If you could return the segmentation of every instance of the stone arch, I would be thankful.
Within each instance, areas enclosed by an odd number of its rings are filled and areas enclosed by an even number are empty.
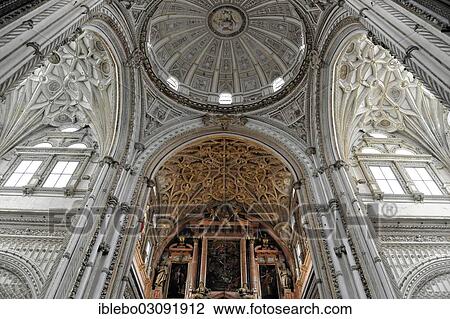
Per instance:
[[[217,136],[225,136],[237,138],[257,144],[271,152],[281,160],[283,164],[287,167],[294,177],[294,182],[301,182],[304,186],[304,194],[309,203],[316,203],[317,199],[318,186],[313,177],[314,173],[313,164],[307,153],[307,148],[303,141],[298,140],[291,136],[287,133],[274,127],[258,121],[250,119],[244,125],[236,126],[225,130],[219,126],[205,126],[204,120],[198,118],[184,122],[182,126],[179,125],[168,127],[146,143],[145,148],[136,161],[135,170],[139,171],[140,177],[136,182],[134,189],[134,193],[131,202],[131,206],[141,206],[143,203],[142,193],[144,189],[145,182],[153,179],[161,166],[164,164],[165,160],[182,148],[198,141]]]
[[[367,32],[357,19],[350,18],[345,18],[335,25],[331,33],[328,37],[323,45],[321,53],[318,56],[318,62],[322,67],[320,72],[316,72],[314,82],[316,86],[316,90],[322,93],[316,95],[313,104],[315,106],[316,120],[316,124],[320,137],[319,144],[324,160],[332,162],[343,158],[339,149],[334,129],[333,106],[332,87],[332,83],[334,75],[333,68],[336,62],[336,58],[343,49],[347,40],[358,34],[366,34]]]
[[[145,188],[146,181],[151,180],[162,164],[163,160],[184,146],[203,138],[218,135],[233,136],[254,142],[269,150],[278,156],[293,174],[295,180],[306,186],[303,189],[305,198],[312,204],[316,203],[319,199],[318,195],[321,187],[313,177],[315,173],[313,162],[307,153],[307,147],[304,142],[299,140],[285,132],[265,123],[249,118],[245,125],[234,126],[226,130],[219,126],[205,126],[203,118],[195,118],[184,122],[183,125],[175,125],[168,127],[147,142],[144,149],[139,155],[133,168],[137,172],[139,172],[139,178],[135,179],[134,190],[130,199],[131,206],[141,206],[144,200],[143,195]]]
[[[338,204],[339,217],[345,222],[349,218],[365,218],[365,208],[360,200],[356,196],[351,179],[347,170],[346,158],[341,149],[339,141],[335,131],[333,86],[334,68],[338,57],[349,39],[356,35],[366,35],[367,31],[357,18],[342,15],[327,26],[328,35],[319,45],[313,72],[311,78],[311,84],[316,93],[312,95],[312,111],[315,115],[313,122],[316,128],[317,139],[318,157],[325,167],[335,167],[337,170],[325,170],[323,179],[328,182],[327,186],[331,195]],[[349,225],[344,222],[343,227],[352,250],[352,256],[357,264],[360,284],[363,288],[365,298],[394,298],[396,293],[393,283],[389,275],[389,271],[382,263],[377,253],[378,249],[374,240],[367,236],[365,228],[371,225]],[[347,210],[341,210],[344,204]],[[335,288],[340,286],[336,283]],[[331,269],[332,274],[335,269]]]
[[[99,121],[100,128],[107,133],[102,150],[96,153],[105,161],[124,164],[129,153],[135,122],[139,122],[139,112],[136,112],[136,92],[140,90],[139,84],[137,80],[137,62],[131,59],[133,37],[132,32],[120,23],[124,21],[119,21],[120,7],[114,4],[102,6],[101,10],[92,13],[89,18],[81,28],[81,32],[87,32],[95,34],[102,42],[105,51],[107,51],[115,65],[114,73],[116,78],[114,97],[111,101],[111,106],[114,114],[110,113],[107,117],[114,117],[114,121],[110,121],[110,125],[106,125],[106,121]],[[94,230],[90,230],[90,236],[81,236],[81,234],[74,234],[70,238],[66,249],[60,262],[53,269],[52,276],[45,293],[45,298],[58,298],[76,295],[78,287],[70,283],[86,274],[84,264],[91,255],[91,251],[86,250],[94,234]],[[114,175],[106,186],[102,185],[103,181],[96,178],[105,166],[103,161],[93,160],[93,187],[89,191],[94,195],[86,196],[74,204],[77,206],[106,205],[107,196],[98,196],[101,186],[107,192],[114,190],[120,174]],[[72,253],[75,251],[83,251],[83,253]],[[103,116],[107,112],[103,111]],[[62,279],[65,283],[61,284]]]
[[[0,153],[6,152],[35,134],[47,134],[48,127],[55,128],[74,123],[81,127],[90,124],[91,128],[90,132],[98,143],[100,156],[110,155],[119,150],[123,154],[129,141],[128,131],[132,131],[134,111],[135,82],[133,68],[130,68],[130,45],[132,36],[122,29],[112,17],[115,13],[114,8],[107,6],[99,12],[93,14],[87,22],[64,41],[51,53],[43,58],[42,63],[31,72],[25,81],[18,84],[14,90],[8,93],[0,104],[1,124],[0,135],[4,142],[0,144]],[[16,105],[16,112],[7,112],[8,105]],[[94,41],[84,41],[89,37],[93,37]],[[76,60],[71,55],[78,55]],[[122,139],[126,142],[118,143]]]
[[[411,269],[405,277],[400,280],[400,287],[403,298],[447,298],[450,294],[449,284],[450,268],[450,257],[435,257],[424,262]],[[433,285],[438,285],[442,285],[439,291],[433,291]],[[443,290],[442,287],[446,287]]]
[[[240,124],[232,124],[225,129],[219,124],[206,124],[205,118],[194,118],[183,122],[183,126],[178,124],[161,131],[146,143],[135,163],[134,169],[139,173],[131,200],[131,206],[142,207],[147,198],[146,191],[156,173],[163,164],[165,160],[182,148],[195,142],[216,136],[225,136],[232,137],[257,144],[276,155],[289,169],[295,177],[295,181],[304,185],[300,191],[305,201],[312,205],[317,202],[321,187],[313,177],[314,173],[314,167],[304,142],[294,138],[287,133],[275,127],[253,119],[246,119]],[[325,250],[312,256],[314,269],[318,269],[315,265],[316,260],[323,259],[318,263],[324,263]],[[170,241],[177,233],[175,229],[164,242]],[[287,254],[290,266],[294,264],[292,254]],[[283,250],[287,252],[288,248],[282,245]],[[157,263],[159,259],[155,257],[153,262]],[[159,245],[164,248],[163,244]]]
[[[117,80],[116,87],[115,110],[116,120],[113,127],[114,129],[113,137],[110,142],[110,146],[105,155],[111,156],[115,158],[123,158],[129,149],[131,140],[131,135],[135,126],[134,122],[139,120],[140,116],[136,112],[136,92],[140,92],[140,87],[135,78],[137,64],[139,63],[138,54],[132,53],[133,49],[133,37],[129,28],[122,27],[116,17],[122,15],[117,12],[118,8],[114,6],[107,6],[100,12],[93,14],[91,19],[83,26],[83,30],[88,30],[97,34],[104,43],[112,58],[115,63]]]
[[[363,103],[355,105],[354,109],[337,108],[336,88],[340,87],[335,84],[340,75],[343,79],[359,66],[350,64],[350,70],[338,69],[341,57],[352,50],[349,46],[354,39],[361,39],[370,43],[371,48],[359,55],[361,66],[366,62],[370,65],[371,55],[366,52],[373,52],[372,56],[378,54],[386,58],[386,64],[389,68],[388,61],[396,61],[396,76],[403,76],[408,79],[412,87],[428,98],[429,94],[417,80],[413,77],[395,57],[373,39],[370,33],[362,26],[360,22],[352,18],[345,18],[334,26],[335,29],[326,41],[320,54],[319,69],[313,77],[317,92],[315,102],[316,125],[320,135],[320,146],[322,161],[326,163],[334,163],[341,160],[346,164],[351,164],[351,151],[353,144],[372,129],[378,129],[383,123],[383,116],[378,121],[375,116],[369,121],[365,122],[365,111],[370,115],[370,110],[362,110],[358,108]],[[394,114],[401,113],[397,120],[386,123],[386,131],[390,133],[398,133],[399,131],[411,141],[420,142],[420,146],[440,161],[448,166],[448,155],[444,155],[449,149],[447,114],[441,104],[436,100],[431,103],[422,103],[406,98],[404,93],[400,93],[397,97],[400,105],[402,101],[407,101],[407,110],[401,109],[401,105],[396,107],[392,107]],[[400,296],[391,268],[377,255],[382,253],[382,247],[376,243],[375,239],[362,234],[356,226],[348,232],[361,263],[362,272],[367,282],[371,284],[376,295],[391,298]],[[342,169],[337,176],[333,174],[327,175],[335,196],[352,208],[350,213],[359,216],[366,216],[366,208],[365,203],[359,194],[349,169]],[[366,80],[366,86],[370,87],[369,82],[381,86],[376,74],[372,77],[352,74],[349,79]],[[388,85],[381,90],[383,96],[393,93],[389,90],[397,87],[388,81]],[[369,92],[352,98],[364,102]],[[366,260],[363,252],[373,251],[372,260]],[[349,92],[357,92],[358,84],[353,86],[349,85]],[[344,188],[347,194],[339,197],[339,188]],[[372,221],[367,221],[369,229],[373,226]],[[419,139],[418,132],[424,132],[423,137]],[[339,122],[338,116],[345,118]],[[372,70],[369,65],[365,71]],[[401,80],[396,82],[401,85]]]
[[[381,131],[400,134],[418,143],[429,152],[448,167],[449,166],[450,140],[447,134],[450,130],[447,120],[447,113],[444,107],[434,95],[427,90],[401,62],[386,49],[374,41],[367,32],[360,29],[356,26],[348,26],[345,33],[339,36],[340,42],[331,45],[326,55],[324,63],[328,66],[322,72],[322,76],[329,87],[325,87],[326,93],[322,105],[327,105],[327,109],[319,108],[324,120],[321,124],[323,132],[329,131],[333,149],[327,154],[334,154],[334,158],[346,160],[350,157],[352,145],[363,135],[372,131]]]
[[[144,174],[147,174],[153,170],[151,162],[163,158],[182,145],[199,138],[210,135],[219,134],[235,135],[255,141],[277,153],[284,159],[285,163],[290,163],[291,169],[299,179],[305,177],[311,177],[313,173],[313,164],[307,153],[307,147],[304,142],[299,140],[285,132],[274,127],[256,120],[249,119],[245,125],[239,126],[233,126],[233,128],[225,130],[218,126],[205,126],[201,118],[195,118],[184,122],[183,125],[176,125],[168,127],[146,143],[145,148],[136,161],[136,169],[140,171]]]
[[[14,104],[17,112],[11,113],[5,112],[1,134],[4,138],[0,146],[0,152],[6,152],[21,142],[41,132],[58,131],[69,126],[75,126],[79,128],[90,127],[91,132],[100,145],[100,153],[107,153],[103,144],[111,145],[114,135],[115,122],[117,118],[114,111],[117,107],[115,101],[117,83],[116,68],[117,63],[113,61],[101,38],[94,32],[87,30],[78,32],[73,39],[64,44],[37,68],[12,92],[6,96],[6,100],[3,106],[6,110]]]
[[[37,265],[26,259],[17,253],[0,250],[0,273],[2,273],[3,281],[0,285],[0,298],[36,298],[40,297],[41,290],[44,284],[45,279],[44,275]]]

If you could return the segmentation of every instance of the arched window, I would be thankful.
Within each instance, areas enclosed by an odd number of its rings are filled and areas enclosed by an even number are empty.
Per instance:
[[[168,84],[173,90],[178,91],[179,87],[179,81],[175,78],[171,76],[171,77],[168,78],[167,81]]]
[[[68,148],[75,149],[85,149],[87,148],[86,144],[82,143],[77,143],[73,144],[69,146],[68,147]]]
[[[395,154],[400,155],[407,155],[411,156],[416,154],[416,153],[410,150],[402,148],[395,150]]]
[[[66,133],[73,133],[78,131],[81,129],[78,127],[69,127],[62,129],[61,132]]]
[[[4,179],[0,180],[0,185],[8,189],[9,192],[28,192],[32,193],[45,190],[47,194],[50,189],[61,194],[60,190],[64,189],[66,194],[66,190],[80,185],[82,173],[81,170],[86,168],[92,155],[92,150],[89,146],[95,143],[89,133],[89,127],[84,133],[78,132],[79,127],[75,126],[66,127],[58,131],[50,127],[49,131],[44,130],[36,137],[35,141],[29,141],[23,146],[17,146],[14,150],[16,157],[9,167],[5,166]],[[41,142],[44,137],[46,142]],[[33,145],[31,148],[25,145]]]
[[[72,137],[52,135],[51,138],[52,143],[48,142],[38,143],[32,147],[35,151],[30,150],[30,147],[24,146],[15,147],[16,159],[5,173],[6,178],[2,186],[10,189],[9,192],[15,189],[19,191],[26,189],[40,190],[45,189],[47,193],[50,188],[56,191],[78,184],[75,180],[81,179],[79,170],[84,166],[79,164],[88,162],[92,154],[85,143],[76,142],[80,139],[80,134],[76,133],[77,127],[65,128],[72,133],[76,134]],[[67,139],[72,140],[72,144],[65,146]]]
[[[373,132],[369,133],[369,135],[370,136],[374,138],[376,138],[383,139],[389,137],[386,134],[378,132]]]
[[[366,147],[361,150],[362,155],[363,154],[380,154],[383,153],[379,150],[375,148],[370,147]]]
[[[221,93],[219,96],[219,104],[226,105],[231,105],[233,101],[233,99],[232,94],[228,93]]]
[[[32,147],[37,148],[51,148],[53,147],[52,144],[48,143],[42,143],[38,144]]]
[[[283,86],[284,86],[285,82],[283,78],[279,77],[274,80],[272,84],[273,90],[275,92],[279,91]]]

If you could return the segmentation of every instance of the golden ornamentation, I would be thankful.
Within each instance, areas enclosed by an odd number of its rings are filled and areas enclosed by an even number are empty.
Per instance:
[[[187,205],[205,205],[210,206],[220,203],[230,203],[242,207],[247,211],[251,210],[259,214],[274,214],[274,209],[289,208],[290,189],[293,181],[292,175],[281,161],[271,153],[255,143],[245,142],[231,137],[218,137],[191,145],[179,152],[167,161],[158,173],[156,178],[160,192],[160,204],[171,207],[171,213],[173,217],[189,212],[184,209]]]

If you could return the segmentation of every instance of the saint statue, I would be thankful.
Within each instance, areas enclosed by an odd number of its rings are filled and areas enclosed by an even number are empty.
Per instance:
[[[155,281],[155,285],[158,287],[162,287],[167,278],[168,274],[168,269],[167,265],[164,265],[159,267],[157,276]]]
[[[278,269],[279,273],[280,279],[281,284],[284,289],[289,289],[291,285],[290,271],[286,267],[284,264],[282,265],[280,265]]]

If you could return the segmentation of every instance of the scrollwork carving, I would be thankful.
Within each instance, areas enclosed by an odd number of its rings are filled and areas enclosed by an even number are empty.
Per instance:
[[[235,139],[225,137],[203,141],[190,146],[179,152],[166,162],[157,175],[157,180],[161,193],[160,198],[163,205],[171,207],[174,213],[184,206],[195,205],[202,205],[206,203],[223,202],[235,203],[247,208],[251,207],[264,214],[271,205],[287,208],[290,196],[290,188],[293,182],[293,178],[291,174],[278,158],[269,152],[256,144]]]

